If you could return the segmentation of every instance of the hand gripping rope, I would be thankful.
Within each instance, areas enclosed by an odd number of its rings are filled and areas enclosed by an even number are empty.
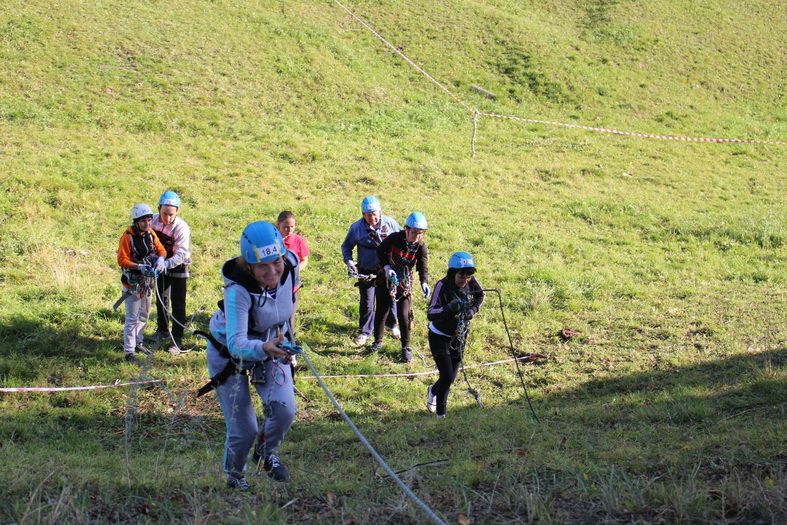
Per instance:
[[[326,394],[333,405],[363,445],[373,457],[391,477],[405,494],[427,515],[432,523],[439,525],[447,525],[447,522],[442,519],[416,495],[412,491],[399,477],[396,473],[385,461],[364,436],[344,411],[333,395],[312,363],[307,354],[302,347],[293,344],[289,344],[288,351],[302,356],[305,362],[323,390]]]

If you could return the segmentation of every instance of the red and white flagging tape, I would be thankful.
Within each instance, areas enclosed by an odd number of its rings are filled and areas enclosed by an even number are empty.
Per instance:
[[[787,145],[787,141],[751,139],[727,138],[696,137],[664,135],[627,131],[611,128],[605,128],[553,121],[523,118],[518,116],[484,112],[473,108],[445,85],[403,53],[399,48],[390,42],[367,22],[344,5],[338,0],[333,1],[368,30],[378,39],[451,98],[467,110],[473,113],[473,152],[475,152],[475,138],[478,116],[523,122],[579,129],[596,132],[648,139],[690,142],[717,143],[741,143],[775,145]]]
[[[144,381],[137,381],[122,383],[118,381],[110,385],[92,385],[84,386],[62,387],[0,387],[0,392],[14,393],[35,392],[53,392],[76,391],[97,390],[111,388],[117,388],[129,386],[140,385],[163,383],[165,381],[159,380],[148,380]]]

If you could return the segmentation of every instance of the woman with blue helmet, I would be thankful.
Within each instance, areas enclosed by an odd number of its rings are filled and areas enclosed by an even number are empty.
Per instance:
[[[343,259],[347,267],[349,276],[362,275],[375,275],[379,271],[379,267],[376,249],[390,234],[401,230],[399,223],[394,219],[381,213],[381,202],[375,195],[365,196],[361,203],[362,218],[352,224],[349,229],[341,247]],[[359,330],[353,341],[356,346],[363,346],[373,332],[375,316],[375,281],[367,282],[358,280],[357,285],[359,292]],[[387,317],[386,326],[391,329],[392,335],[398,338],[400,334],[395,314]],[[357,266],[353,259],[353,251],[357,247]]]
[[[447,400],[450,388],[455,379],[463,358],[462,352],[469,328],[470,321],[478,312],[484,299],[484,291],[474,276],[476,268],[472,255],[462,251],[453,253],[449,259],[447,275],[435,284],[434,292],[427,313],[429,324],[429,339],[430,349],[439,372],[439,379],[427,389],[427,409],[431,412],[436,412],[438,418],[444,418],[446,414]]]
[[[186,321],[187,280],[189,276],[190,255],[190,227],[179,215],[182,200],[175,191],[167,190],[160,197],[158,211],[153,217],[151,225],[166,250],[166,270],[157,280],[157,331],[154,339],[159,342],[165,342],[169,353],[175,355],[179,354]],[[172,316],[168,313],[171,304]],[[170,330],[170,316],[172,321]]]
[[[370,349],[373,353],[382,347],[383,330],[389,310],[395,305],[400,327],[401,337],[402,359],[406,362],[412,361],[412,351],[410,347],[411,313],[411,296],[413,276],[413,266],[418,271],[420,284],[418,287],[427,298],[430,290],[428,283],[428,251],[423,239],[428,227],[425,215],[420,212],[413,212],[407,218],[404,231],[393,233],[384,240],[377,249],[378,262],[382,268],[378,273],[377,284],[375,293],[376,311],[374,326],[374,342]]]
[[[260,221],[245,226],[240,241],[240,256],[229,260],[223,265],[224,297],[210,321],[210,335],[207,356],[211,381],[201,392],[216,388],[226,425],[224,467],[229,488],[249,489],[244,475],[248,454],[258,433],[258,425],[249,387],[251,382],[262,400],[265,418],[263,430],[254,454],[257,461],[264,460],[263,467],[273,481],[286,481],[289,473],[277,456],[276,451],[294,419],[296,410],[290,356],[285,344],[292,336],[290,324],[294,300],[294,291],[299,283],[298,256],[286,249],[280,233],[271,223]]]

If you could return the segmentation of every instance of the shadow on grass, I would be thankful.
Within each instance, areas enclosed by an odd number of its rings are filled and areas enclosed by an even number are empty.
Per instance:
[[[546,395],[530,390],[542,424],[535,424],[521,395],[505,395],[514,401],[478,409],[467,396],[460,377],[449,398],[449,418],[439,421],[423,409],[423,391],[431,379],[399,380],[360,387],[372,397],[348,396],[346,385],[330,383],[351,417],[389,463],[426,502],[451,521],[462,508],[475,523],[697,522],[768,523],[785,519],[786,460],[780,438],[787,394],[778,375],[787,363],[787,349],[783,347],[756,354],[738,355],[685,367],[592,379],[573,388]],[[47,497],[55,501],[68,482],[100,500],[102,511],[93,519],[132,523],[144,511],[147,522],[179,515],[179,522],[227,504],[227,494],[221,491],[220,466],[224,427],[218,405],[212,397],[196,399],[183,390],[184,404],[179,407],[159,388],[112,395],[113,415],[104,415],[89,393],[69,394],[45,410],[39,406],[0,416],[0,429],[9,453],[2,471],[13,477],[8,497],[33,501],[32,489],[52,470],[61,474],[45,486]],[[268,518],[307,523],[341,522],[351,515],[359,523],[421,523],[424,517],[409,504],[403,504],[400,494],[315,387],[308,389],[308,400],[299,399],[300,414],[281,451],[293,474],[293,482],[283,489],[255,480],[260,488],[249,498],[257,505],[273,505]],[[480,374],[470,376],[485,401],[503,397],[504,390],[519,389],[517,382],[494,387]],[[124,485],[126,448],[130,451],[132,487]],[[124,433],[129,406],[134,407],[131,433]],[[243,516],[239,507],[226,507],[229,516]],[[207,498],[204,503],[195,503],[189,494]],[[94,488],[109,480],[113,490]],[[297,496],[299,504],[281,509]]]

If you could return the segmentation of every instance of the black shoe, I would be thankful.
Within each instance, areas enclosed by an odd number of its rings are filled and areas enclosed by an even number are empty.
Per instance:
[[[279,482],[284,482],[288,480],[289,476],[286,468],[275,454],[270,454],[265,460],[263,466],[264,470],[268,473],[268,476],[271,480]]]
[[[412,361],[412,352],[410,348],[405,346],[402,350],[402,357],[405,363],[408,363]]]
[[[367,346],[365,350],[364,351],[364,355],[371,355],[371,354],[379,352],[382,348],[382,342],[375,342],[371,345]]]
[[[136,357],[134,353],[125,353],[124,356],[125,361],[131,363],[136,363],[137,361]]]

